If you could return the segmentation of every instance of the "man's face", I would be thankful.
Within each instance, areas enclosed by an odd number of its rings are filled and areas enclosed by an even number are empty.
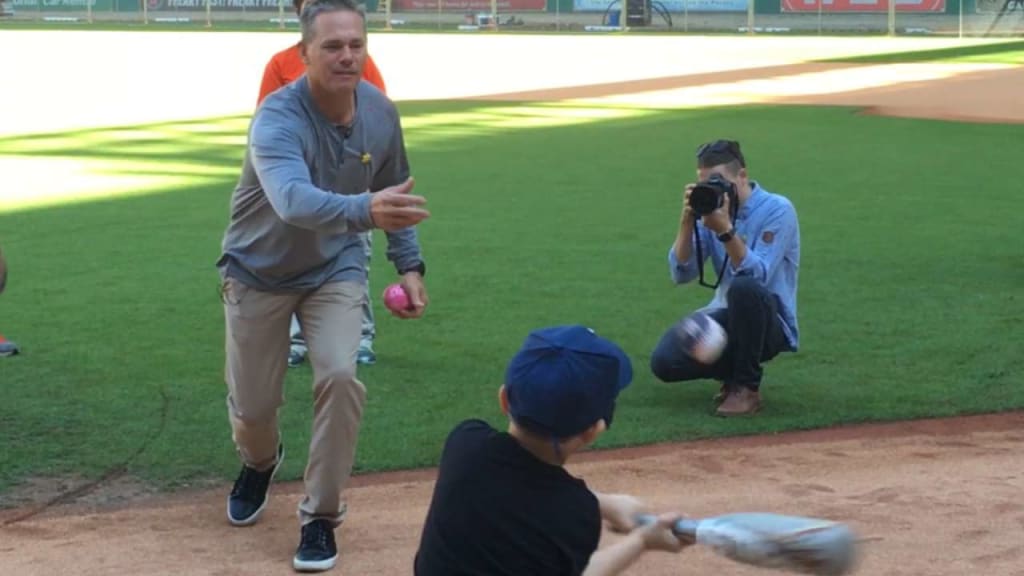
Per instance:
[[[308,44],[302,44],[301,51],[310,82],[330,92],[342,92],[354,90],[360,80],[366,57],[366,40],[364,23],[361,15],[355,12],[346,10],[337,10],[318,15],[313,23],[313,34]]]
[[[707,180],[714,174],[718,174],[724,179],[729,181],[735,186],[737,191],[741,190],[747,185],[748,181],[747,172],[745,168],[741,168],[736,174],[731,173],[727,165],[718,165],[718,166],[698,168],[697,173],[698,182],[702,182]]]

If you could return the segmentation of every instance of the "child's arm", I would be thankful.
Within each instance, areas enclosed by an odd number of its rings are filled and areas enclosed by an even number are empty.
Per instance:
[[[624,539],[614,545],[598,551],[592,555],[582,576],[610,576],[619,574],[628,567],[645,551],[644,542],[639,529],[629,535]]]
[[[676,553],[689,544],[672,533],[672,527],[681,517],[676,514],[659,515],[658,522],[636,529],[618,543],[594,553],[591,558],[582,576],[611,576],[619,574],[635,562],[642,553],[648,550],[662,550]]]
[[[650,509],[645,503],[634,497],[626,494],[608,494],[593,492],[599,503],[600,514],[603,520],[607,522],[613,531],[622,533],[629,532],[637,526],[635,520],[639,515],[652,513]]]

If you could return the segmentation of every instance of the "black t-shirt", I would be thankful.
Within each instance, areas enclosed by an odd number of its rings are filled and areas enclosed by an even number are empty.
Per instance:
[[[414,575],[420,576],[565,576],[581,574],[598,545],[601,531],[601,518],[597,499],[582,480],[573,477],[564,468],[542,462],[526,450],[510,435],[496,430],[480,420],[467,420],[458,425],[448,437],[441,458],[439,473],[415,561]]]

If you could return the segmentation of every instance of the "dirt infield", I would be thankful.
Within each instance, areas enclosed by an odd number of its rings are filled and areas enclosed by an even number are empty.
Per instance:
[[[979,572],[991,576],[1020,576],[1024,559],[1024,507],[1019,498],[1024,486],[1024,461],[1019,457],[1024,436],[1024,414],[1001,415],[883,425],[591,453],[569,466],[594,488],[640,494],[656,506],[676,508],[697,516],[733,511],[760,510],[823,516],[848,521],[866,540],[859,573],[883,576],[960,576]],[[243,529],[229,527],[224,517],[225,488],[100,511],[50,514],[0,529],[0,563],[5,574],[156,575],[286,575],[297,538],[295,506],[300,496],[298,484],[276,485],[266,515],[257,526]],[[358,477],[348,494],[351,514],[340,532],[341,564],[335,573],[365,576],[409,574],[432,485],[433,470]],[[739,566],[696,547],[679,556],[651,554],[643,558],[631,573],[658,576],[685,574],[750,575],[767,572]]]
[[[596,490],[632,492],[659,507],[675,508],[697,516],[735,511],[760,510],[830,517],[848,521],[868,539],[860,573],[882,576],[956,576],[978,573],[988,576],[1024,575],[1024,458],[1024,414],[1010,414],[860,427],[587,453],[569,466]],[[157,498],[144,498],[93,509],[79,505],[55,509],[16,523],[4,523],[26,510],[0,511],[0,573],[16,575],[252,575],[288,574],[297,536],[295,509],[302,486],[293,483],[275,485],[267,512],[259,525],[242,529],[229,527],[223,514],[227,487]],[[1024,123],[1022,68],[972,65],[910,65],[876,66],[785,64],[758,69],[718,72],[493,95],[494,99],[533,99],[674,106],[762,102],[852,105],[871,113],[991,122]],[[347,494],[351,514],[339,534],[342,557],[337,573],[363,576],[408,574],[432,487],[433,470],[357,477]],[[652,576],[683,574],[743,575],[768,573],[743,567],[694,548],[681,556],[649,555],[630,573]]]
[[[637,105],[667,108],[768,103],[849,106],[862,108],[866,113],[893,116],[993,123],[1024,123],[1024,106],[1020,103],[1024,90],[1024,68],[1017,66],[960,63],[954,64],[918,63],[871,65],[828,63],[791,63],[752,69],[731,70],[620,82],[498,94],[482,97],[495,100],[561,100],[581,103]]]

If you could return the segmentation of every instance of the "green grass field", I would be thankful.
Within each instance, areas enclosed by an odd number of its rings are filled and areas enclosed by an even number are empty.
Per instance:
[[[1024,128],[859,116],[849,109],[751,107],[694,111],[568,109],[546,104],[401,103],[417,192],[427,195],[433,216],[421,229],[432,303],[424,320],[403,323],[385,314],[377,298],[379,365],[360,370],[369,392],[357,463],[359,472],[433,465],[446,432],[460,419],[476,416],[501,424],[495,396],[507,359],[534,326],[580,322],[620,342],[634,359],[636,376],[601,447],[826,426],[843,423],[1013,409],[1024,406],[1022,339],[1024,332],[1023,270],[1018,237],[1024,223],[1015,182]],[[128,466],[128,473],[161,488],[231,478],[237,470],[224,404],[222,323],[215,260],[243,150],[246,118],[224,119],[1,139],[0,156],[42,172],[84,200],[26,198],[0,205],[0,229],[11,272],[9,289],[0,300],[0,330],[23,346],[23,356],[0,360],[0,490],[34,477],[94,478],[145,448]],[[676,225],[681,187],[693,176],[692,151],[698,143],[722,135],[742,140],[756,180],[794,200],[800,217],[803,246],[799,307],[803,349],[768,365],[765,410],[755,419],[725,420],[711,416],[713,383],[662,384],[647,371],[648,352],[671,321],[711,298],[708,288],[670,285],[665,258]],[[300,478],[309,437],[311,374],[306,367],[289,371],[282,425],[289,456],[279,478]],[[371,282],[375,297],[394,274],[383,258],[384,235],[378,234]]]
[[[829,59],[824,61],[839,62],[864,63],[934,62],[963,62],[1009,64],[1024,65],[1024,41],[1009,41],[989,44],[962,46],[925,50],[875,54]]]

